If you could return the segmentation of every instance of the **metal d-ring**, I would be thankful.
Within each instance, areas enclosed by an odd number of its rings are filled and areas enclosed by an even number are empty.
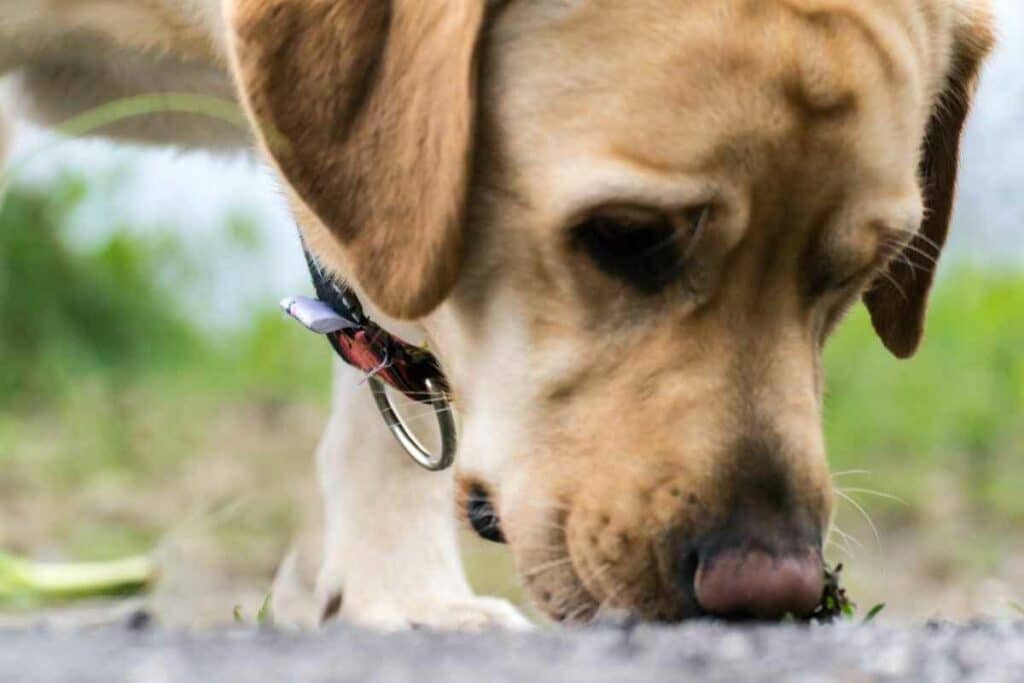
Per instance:
[[[454,463],[456,451],[457,437],[452,407],[444,391],[438,390],[434,382],[428,379],[425,384],[431,396],[428,402],[432,407],[438,422],[441,439],[441,453],[436,456],[430,453],[409,430],[402,420],[386,390],[386,383],[375,377],[369,377],[368,382],[379,410],[386,424],[401,445],[415,462],[428,471],[437,472],[447,469]]]

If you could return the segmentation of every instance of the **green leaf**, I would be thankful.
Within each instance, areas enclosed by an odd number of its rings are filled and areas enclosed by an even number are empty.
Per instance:
[[[235,622],[239,624],[244,624],[245,622],[244,618],[242,614],[242,609],[240,605],[236,605],[233,610],[233,617]]]
[[[96,597],[130,595],[144,591],[155,582],[158,572],[149,557],[136,557],[104,562],[80,563],[42,563],[0,553],[0,605],[12,605],[18,607],[31,607]]]
[[[871,608],[865,616],[862,623],[866,624],[871,622],[876,617],[886,608],[886,603],[880,603]]]
[[[257,624],[262,625],[269,623],[269,619],[271,616],[271,610],[270,605],[272,597],[272,592],[268,592],[265,597],[257,613]]]

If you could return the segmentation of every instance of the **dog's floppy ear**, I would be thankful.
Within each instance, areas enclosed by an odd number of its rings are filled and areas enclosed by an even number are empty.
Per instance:
[[[227,0],[226,12],[232,33],[231,60],[242,98],[266,148],[300,199],[339,243],[347,265],[367,296],[386,313],[399,318],[422,317],[442,302],[456,282],[463,250],[463,228],[475,114],[476,53],[484,12],[484,0]]]
[[[864,297],[875,329],[887,348],[898,358],[908,358],[916,352],[923,337],[928,300],[940,253],[946,241],[952,215],[958,168],[960,141],[975,89],[981,64],[994,43],[990,16],[976,7],[971,16],[962,17],[952,50],[950,65],[943,89],[934,103],[923,146],[920,171],[926,215],[919,230],[902,253],[891,261],[886,276],[879,277]]]

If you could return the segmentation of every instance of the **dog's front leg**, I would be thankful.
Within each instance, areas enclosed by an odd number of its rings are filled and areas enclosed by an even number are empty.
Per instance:
[[[331,416],[317,454],[318,474],[325,507],[324,556],[317,582],[317,600],[326,617],[339,605],[341,618],[372,627],[391,630],[418,625],[444,629],[478,629],[493,626],[524,628],[529,623],[506,601],[474,596],[464,575],[457,544],[452,472],[430,473],[413,464],[382,422],[363,378],[349,366],[336,365]],[[413,424],[432,425],[425,406],[409,406]]]

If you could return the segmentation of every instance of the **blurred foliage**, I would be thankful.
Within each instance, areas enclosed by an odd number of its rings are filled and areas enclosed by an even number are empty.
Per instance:
[[[88,189],[81,179],[69,177],[43,192],[13,188],[0,212],[0,386],[0,407],[19,410],[39,408],[88,378],[106,383],[201,379],[211,387],[241,395],[253,390],[281,398],[318,395],[327,386],[324,354],[309,354],[309,338],[293,327],[280,324],[282,318],[272,306],[243,331],[214,334],[191,323],[174,291],[176,282],[153,275],[158,271],[187,278],[198,269],[163,231],[116,229],[99,244],[73,250],[61,232]],[[226,227],[238,251],[251,251],[259,245],[259,234],[252,221],[239,215],[227,217]]]
[[[0,215],[0,341],[0,406],[21,408],[67,383],[70,375],[100,372],[118,380],[124,376],[183,362],[187,353],[197,350],[201,343],[175,307],[172,296],[151,283],[152,263],[159,257],[154,245],[118,232],[99,247],[83,253],[72,253],[62,240],[60,229],[64,218],[78,203],[87,191],[82,181],[68,178],[47,194],[11,192]]]
[[[961,484],[964,497],[981,515],[991,511],[1024,520],[1024,498],[1019,494],[1024,486],[1024,275],[1022,271],[959,265],[941,279],[933,296],[925,342],[914,360],[900,361],[890,357],[875,337],[863,307],[846,322],[827,350],[828,382],[826,420],[833,470],[867,469],[884,483],[885,491],[908,500],[911,515],[932,492],[923,486],[929,472],[944,472]]]

